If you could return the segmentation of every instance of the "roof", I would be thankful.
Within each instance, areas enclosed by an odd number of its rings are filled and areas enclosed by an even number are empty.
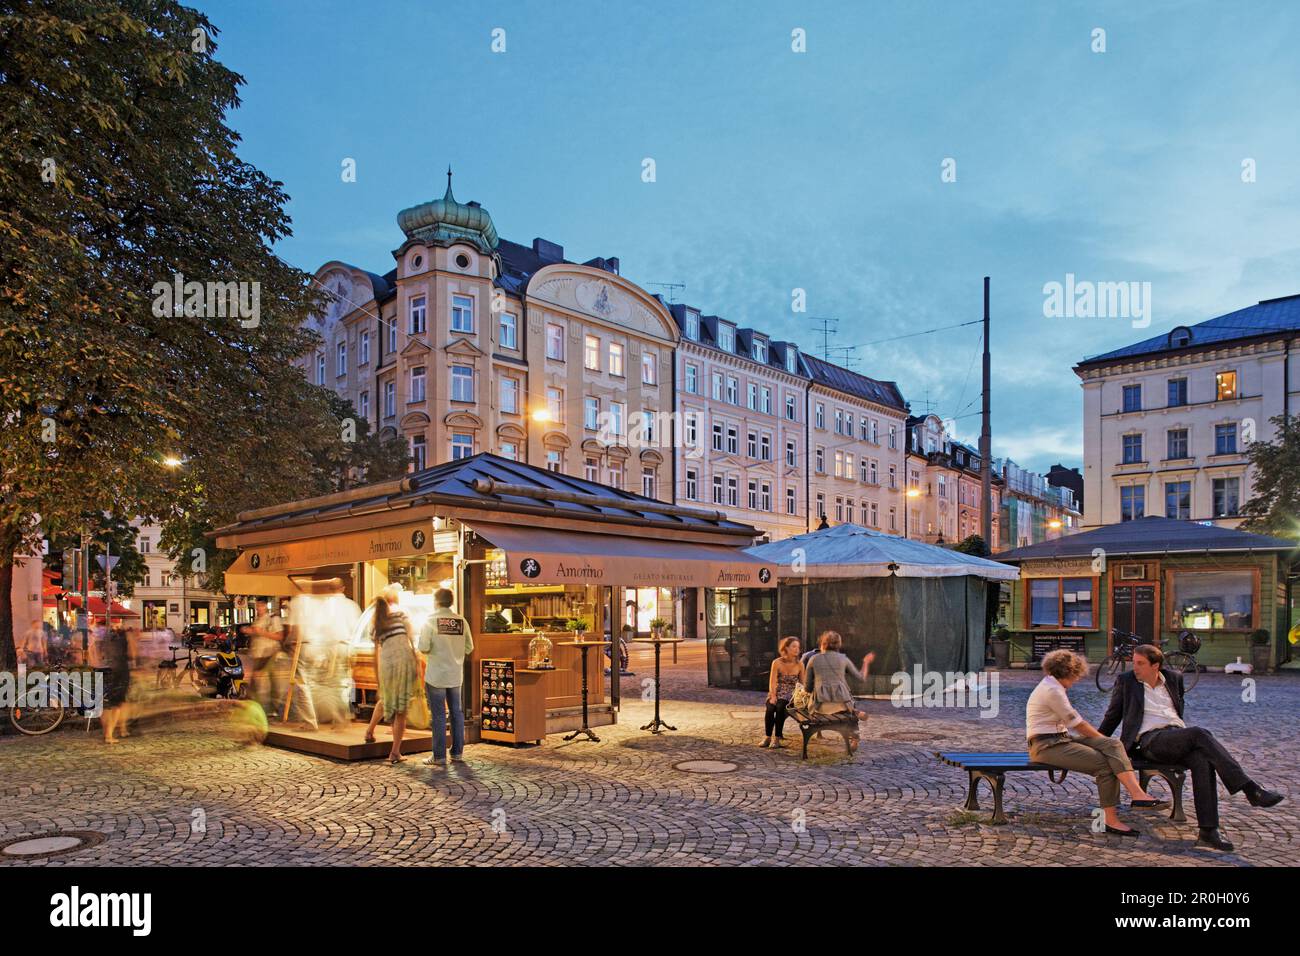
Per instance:
[[[687,334],[686,310],[698,313],[698,310],[683,303],[664,303],[680,330],[682,340],[714,350],[726,355],[757,363],[753,356],[753,343],[756,338],[767,342],[767,361],[764,365],[776,371],[801,377],[807,377],[803,371],[790,372],[787,367],[787,349],[799,350],[794,343],[772,339],[768,333],[753,329],[736,327],[735,332],[736,349],[724,350],[718,343],[718,323],[723,322],[736,326],[733,322],[714,315],[699,315],[699,337],[692,339]]]
[[[1253,338],[1288,331],[1300,331],[1300,294],[1261,301],[1254,305],[1210,319],[1190,327],[1180,326],[1168,332],[1116,350],[1083,359],[1076,368],[1123,359],[1166,353],[1192,351],[1209,346],[1246,338]],[[1190,338],[1184,340],[1174,334],[1182,331],[1190,332]]]
[[[668,529],[722,533],[757,538],[759,530],[709,510],[675,509],[678,513],[646,510],[638,505],[666,506],[662,502],[594,482],[484,453],[444,463],[407,475],[401,482],[384,482],[358,488],[345,494],[304,500],[241,515],[239,522],[213,532],[223,537],[310,521],[326,521],[376,509],[392,510],[431,504],[484,509],[487,521],[493,512],[505,512],[499,520],[507,520],[510,513],[525,515],[549,514],[560,517],[645,526],[647,522]],[[487,479],[501,485],[523,486],[543,492],[539,497],[480,491],[474,486],[475,479]],[[619,504],[564,501],[559,497],[572,494],[596,496]],[[555,492],[557,497],[547,498],[547,491]]]
[[[1000,553],[994,556],[996,561],[1015,562],[1038,559],[1093,557],[1098,548],[1109,558],[1122,556],[1191,553],[1271,551],[1286,552],[1297,548],[1297,542],[1218,526],[1205,525],[1192,521],[1151,516],[1064,536],[1060,538]]]
[[[945,577],[974,576],[997,580],[1013,580],[1019,573],[998,562],[852,524],[840,524],[750,548],[747,552],[778,568],[778,578],[848,578],[888,576],[892,573],[900,577]]]
[[[841,367],[804,353],[802,359],[813,381],[879,404],[907,411],[907,405],[896,383],[891,381],[879,381]]]

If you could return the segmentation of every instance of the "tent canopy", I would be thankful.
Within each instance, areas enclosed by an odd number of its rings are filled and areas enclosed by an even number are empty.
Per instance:
[[[1014,580],[1019,578],[1019,570],[1012,566],[852,524],[842,524],[751,548],[747,551],[777,570],[777,578],[797,580],[843,578],[883,577],[893,574],[899,577],[945,577],[974,576],[990,580]]]

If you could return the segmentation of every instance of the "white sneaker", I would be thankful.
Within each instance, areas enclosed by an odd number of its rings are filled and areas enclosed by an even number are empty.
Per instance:
[[[464,755],[456,755],[454,754],[450,756],[450,760],[454,762],[464,762]]]
[[[445,768],[446,764],[445,760],[437,760],[435,757],[431,756],[422,761],[422,765],[429,767]]]

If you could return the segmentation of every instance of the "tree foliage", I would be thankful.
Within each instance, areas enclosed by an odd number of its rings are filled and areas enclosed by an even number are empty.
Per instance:
[[[1269,420],[1276,430],[1274,439],[1270,441],[1255,441],[1249,447],[1248,456],[1251,467],[1254,496],[1242,506],[1241,513],[1246,519],[1242,526],[1244,530],[1292,539],[1300,539],[1300,418],[1277,416]]]
[[[978,534],[973,534],[952,546],[952,550],[979,557],[990,557],[990,551],[983,537]]]

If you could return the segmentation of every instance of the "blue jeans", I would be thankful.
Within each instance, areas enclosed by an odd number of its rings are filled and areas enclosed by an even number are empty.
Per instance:
[[[431,720],[433,754],[434,760],[443,760],[446,756],[446,713],[450,710],[452,730],[452,757],[459,757],[463,754],[465,739],[465,729],[461,687],[438,688],[425,683],[425,689]]]

